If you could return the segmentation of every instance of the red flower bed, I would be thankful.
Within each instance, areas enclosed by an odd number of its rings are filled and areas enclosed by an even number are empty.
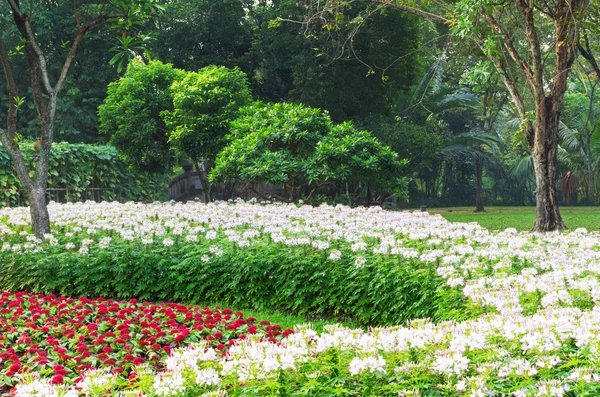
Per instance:
[[[173,303],[155,304],[133,300],[121,301],[100,298],[95,300],[85,298],[73,299],[62,297],[3,292],[0,298],[0,386],[16,384],[18,373],[34,371],[51,378],[56,383],[71,382],[82,373],[92,368],[107,368],[124,376],[128,375],[133,365],[148,362],[157,367],[173,348],[204,340],[208,341],[213,347],[223,350],[237,339],[244,339],[249,334],[259,334],[274,342],[291,332],[264,320],[259,322],[253,317],[244,318],[241,312],[235,313],[228,309],[187,306]]]

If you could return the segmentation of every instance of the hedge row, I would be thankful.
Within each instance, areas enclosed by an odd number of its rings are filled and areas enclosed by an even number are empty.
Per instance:
[[[478,314],[469,308],[459,290],[447,288],[435,271],[435,264],[423,264],[414,259],[378,256],[366,257],[368,263],[358,268],[350,258],[333,261],[323,254],[310,248],[292,248],[270,243],[259,244],[246,248],[222,247],[223,253],[205,262],[209,247],[208,242],[191,244],[182,243],[167,247],[158,244],[144,245],[114,238],[109,248],[92,248],[88,255],[81,255],[75,251],[49,247],[46,251],[37,253],[29,251],[18,254],[0,251],[0,288],[13,291],[23,290],[36,293],[97,297],[136,298],[152,301],[171,300],[198,304],[216,302],[234,306],[258,309],[277,309],[302,315],[332,316],[338,319],[355,321],[364,325],[395,325],[410,319],[428,317],[438,320],[470,318]]]
[[[52,147],[49,160],[49,188],[63,188],[68,189],[67,201],[75,201],[83,199],[87,189],[92,188],[108,189],[102,192],[102,200],[144,201],[165,200],[167,192],[167,175],[134,172],[119,157],[116,149],[112,146],[62,143],[55,143]],[[20,203],[23,197],[20,191],[20,183],[16,176],[9,157],[4,148],[0,145],[0,206],[8,204],[15,205]],[[21,143],[21,149],[31,170],[35,153],[33,143]]]

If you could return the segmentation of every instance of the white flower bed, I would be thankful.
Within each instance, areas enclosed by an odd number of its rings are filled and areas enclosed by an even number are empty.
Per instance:
[[[91,247],[99,248],[111,246],[109,232],[142,244],[192,244],[199,240],[215,240],[210,252],[201,261],[209,261],[223,252],[219,243],[225,239],[243,249],[265,239],[287,246],[302,246],[323,252],[331,262],[347,256],[355,257],[355,267],[366,266],[365,254],[404,257],[437,264],[437,272],[449,286],[461,289],[474,305],[487,308],[490,313],[469,321],[434,324],[427,321],[414,321],[403,327],[379,328],[368,331],[331,327],[319,335],[307,327],[301,327],[278,345],[251,339],[241,341],[222,356],[201,344],[173,352],[164,373],[150,374],[141,367],[135,388],[148,395],[177,395],[188,389],[213,395],[240,395],[234,385],[245,384],[242,388],[280,381],[282,372],[310,383],[327,378],[334,367],[359,384],[373,384],[392,395],[425,395],[433,389],[445,396],[539,396],[598,395],[600,352],[600,235],[581,229],[564,233],[533,234],[519,233],[513,229],[492,233],[475,224],[449,223],[441,217],[424,213],[390,212],[377,208],[363,209],[324,206],[262,205],[253,203],[177,204],[101,204],[50,205],[51,218],[64,232],[60,239],[51,236],[41,245],[21,228],[29,222],[26,209],[0,210],[0,218],[6,221],[0,228],[4,251],[44,250],[47,244],[63,244],[65,249],[77,249],[85,256]],[[17,388],[17,396],[42,395],[32,392],[52,386],[42,381],[28,381]],[[336,365],[327,362],[333,351],[339,357]],[[344,251],[338,242],[347,243]]]

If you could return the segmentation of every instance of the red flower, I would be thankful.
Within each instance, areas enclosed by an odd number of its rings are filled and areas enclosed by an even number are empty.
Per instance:
[[[184,334],[178,334],[174,339],[174,343],[177,344],[183,341],[188,336]]]
[[[51,380],[51,383],[54,384],[60,384],[64,383],[64,380],[62,375],[60,374],[55,374]]]
[[[135,365],[139,365],[143,364],[145,360],[141,357],[137,357],[133,360],[133,364]]]

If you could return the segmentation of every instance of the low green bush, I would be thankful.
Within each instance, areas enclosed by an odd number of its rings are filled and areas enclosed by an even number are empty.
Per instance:
[[[324,253],[309,247],[288,247],[266,240],[242,249],[231,243],[220,242],[221,255],[210,254],[211,242],[204,240],[192,244],[182,241],[170,246],[155,243],[146,245],[124,240],[115,234],[108,248],[90,248],[89,254],[83,255],[76,250],[65,250],[63,243],[46,247],[42,253],[28,250],[16,254],[10,251],[0,251],[0,289],[72,296],[131,298],[154,301],[169,300],[197,303],[216,301],[229,305],[260,309],[276,309],[296,314],[326,317],[352,321],[366,325],[396,325],[411,319],[428,317],[437,320],[470,318],[473,313],[459,290],[449,288],[436,273],[436,263],[425,263],[396,256],[365,255],[365,265],[357,265],[354,254],[333,261]],[[349,247],[340,247],[343,251],[349,251]]]

